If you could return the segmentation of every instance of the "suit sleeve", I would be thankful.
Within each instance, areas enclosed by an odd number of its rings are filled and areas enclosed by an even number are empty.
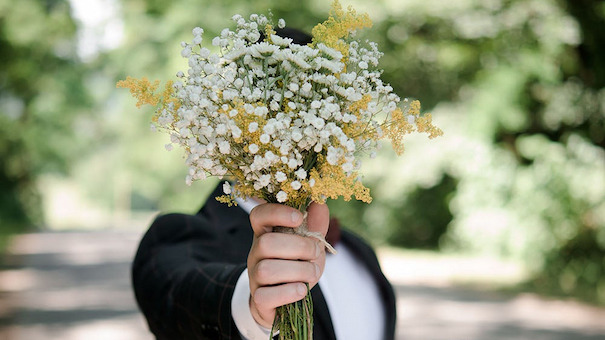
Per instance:
[[[189,215],[173,214],[158,217],[143,238],[132,266],[132,279],[136,298],[140,308],[148,321],[149,327],[158,340],[193,339],[240,339],[239,333],[231,317],[231,299],[237,280],[245,268],[245,261],[227,257],[230,247],[236,246],[202,217]]]

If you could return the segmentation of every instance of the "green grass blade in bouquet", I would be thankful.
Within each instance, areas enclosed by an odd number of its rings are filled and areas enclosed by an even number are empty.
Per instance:
[[[400,100],[391,87],[380,79],[379,60],[382,55],[374,42],[356,40],[353,35],[356,30],[372,26],[367,14],[358,14],[351,8],[344,10],[335,0],[328,20],[313,28],[313,43],[304,46],[295,44],[288,38],[277,35],[271,20],[264,15],[252,14],[248,20],[239,15],[233,15],[235,29],[225,28],[211,43],[219,49],[217,54],[202,46],[203,28],[194,27],[192,43],[182,43],[182,56],[188,60],[189,71],[177,73],[177,81],[168,83],[161,89],[158,82],[128,77],[116,85],[128,88],[138,100],[137,106],[148,104],[157,107],[153,121],[157,128],[168,133],[172,144],[180,145],[184,149],[189,172],[186,178],[187,183],[209,177],[230,178],[234,184],[224,184],[226,195],[216,198],[227,204],[235,204],[235,198],[256,197],[294,207],[304,212],[311,202],[320,202],[341,197],[371,202],[369,191],[361,182],[359,172],[361,166],[360,155],[375,153],[381,139],[389,139],[397,154],[403,153],[403,136],[415,131],[428,133],[431,139],[443,133],[431,123],[431,114],[421,115],[419,101]],[[313,319],[312,300],[309,292],[303,300],[278,308],[273,329],[279,331],[280,339],[312,339]],[[301,235],[321,239],[324,243],[323,237],[309,232],[304,224],[294,232]],[[275,228],[274,232],[291,232],[291,228]],[[282,29],[286,23],[280,18],[277,26]]]

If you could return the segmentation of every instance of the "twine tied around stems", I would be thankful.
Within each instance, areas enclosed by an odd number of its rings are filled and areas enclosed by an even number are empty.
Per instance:
[[[296,228],[282,227],[273,227],[273,232],[278,232],[282,233],[293,234],[305,237],[310,237],[316,239],[321,242],[330,253],[335,254],[338,252],[335,249],[331,244],[327,242],[325,238],[321,233],[317,232],[312,232],[308,230],[308,225],[307,220],[308,214],[305,210],[303,213],[303,221],[300,226]]]

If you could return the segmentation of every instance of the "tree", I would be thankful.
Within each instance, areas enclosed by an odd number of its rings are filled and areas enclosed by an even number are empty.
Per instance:
[[[435,193],[432,201],[449,199],[452,218],[442,244],[467,251],[486,252],[517,258],[531,265],[538,285],[545,289],[605,300],[603,273],[605,265],[601,260],[605,255],[605,112],[605,35],[605,7],[602,1],[511,0],[507,1],[473,1],[436,6],[432,3],[411,1],[379,24],[375,31],[382,37],[385,54],[385,74],[399,92],[412,94],[430,106],[436,105],[434,116],[444,118],[445,142],[434,155],[440,161],[426,162],[418,174],[403,171],[401,178],[374,178],[377,184],[387,180],[391,191],[401,188],[399,201],[405,200],[419,185],[406,185],[436,171],[455,178],[456,185],[448,195],[431,188],[440,184],[437,175],[426,191]],[[430,216],[435,205],[407,205],[400,210],[413,209],[418,216]],[[389,200],[399,200],[390,194]]]
[[[41,226],[42,219],[37,179],[40,174],[47,172],[67,172],[71,161],[78,157],[83,132],[76,129],[77,116],[83,114],[84,107],[90,102],[83,85],[82,75],[84,66],[80,64],[75,53],[75,40],[76,27],[70,15],[69,7],[66,1],[38,1],[32,0],[16,1],[2,0],[0,6],[0,156],[0,216],[1,234]]]

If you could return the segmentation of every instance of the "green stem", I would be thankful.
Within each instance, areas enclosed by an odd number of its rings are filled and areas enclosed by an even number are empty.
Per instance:
[[[272,336],[275,331],[279,331],[278,340],[313,340],[313,303],[308,283],[306,283],[307,295],[302,300],[282,306],[277,308],[275,317],[271,331],[270,340],[272,339]]]

